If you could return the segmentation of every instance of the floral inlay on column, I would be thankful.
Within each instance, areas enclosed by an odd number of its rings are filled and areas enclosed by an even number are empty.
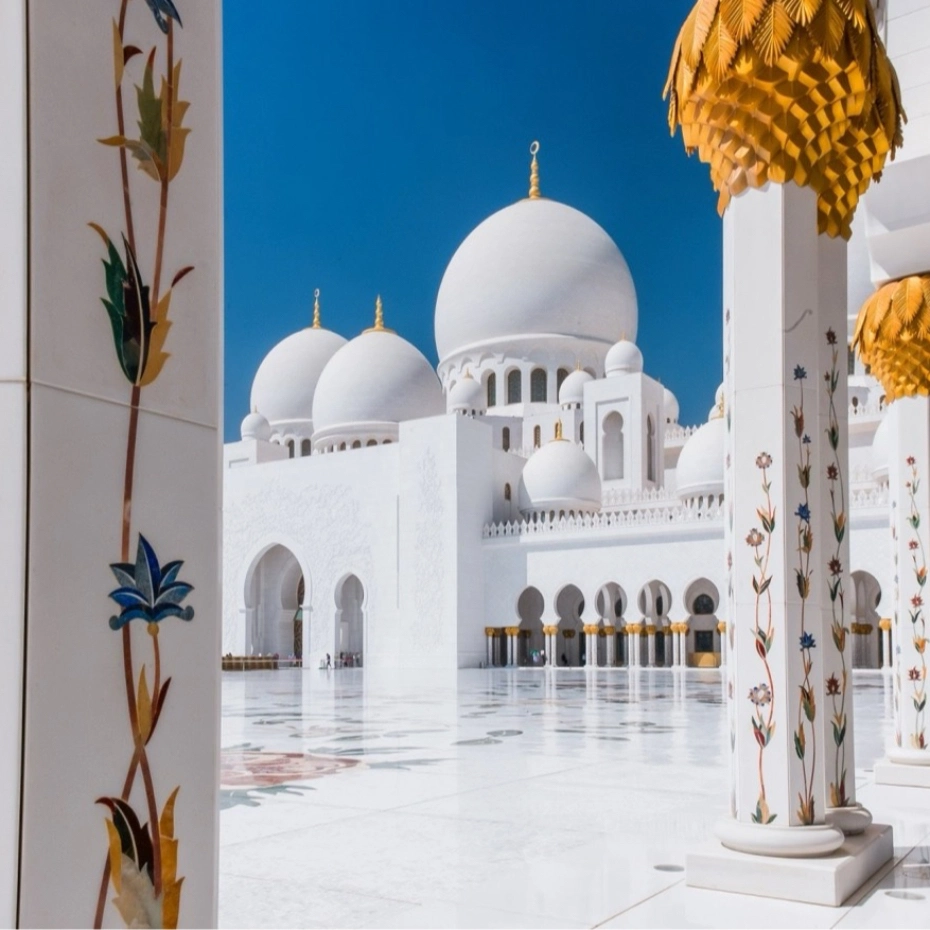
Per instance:
[[[791,411],[799,451],[798,477],[803,499],[795,512],[797,523],[798,564],[795,570],[796,584],[801,601],[800,608],[801,631],[800,642],[804,675],[800,690],[798,706],[798,725],[794,737],[795,750],[802,766],[804,789],[799,798],[798,816],[802,824],[811,826],[815,821],[814,784],[816,768],[816,732],[813,725],[816,717],[815,693],[811,678],[813,663],[811,652],[816,646],[815,638],[806,628],[806,605],[811,592],[811,555],[813,547],[813,536],[809,493],[811,477],[811,438],[805,431],[804,386],[808,372],[799,364],[794,370],[794,380],[799,383],[800,402]],[[807,724],[810,724],[810,735],[807,737]]]
[[[756,466],[762,471],[762,487],[766,503],[756,511],[764,532],[752,528],[745,541],[754,551],[754,560],[758,574],[753,574],[752,582],[755,598],[754,623],[753,632],[756,650],[764,665],[766,680],[751,689],[748,696],[755,708],[752,719],[753,732],[758,748],[758,769],[759,795],[752,819],[754,823],[769,824],[775,821],[777,815],[770,812],[766,799],[763,759],[764,752],[774,734],[775,690],[772,672],[768,659],[774,640],[773,607],[770,587],[773,579],[769,570],[776,519],[775,509],[771,499],[771,483],[767,471],[772,465],[772,457],[763,451],[756,457]]]
[[[919,657],[919,664],[907,670],[911,692],[910,696],[915,709],[914,726],[910,738],[912,748],[923,750],[927,748],[926,729],[926,715],[927,695],[926,691],[927,673],[926,649],[927,643],[926,619],[922,594],[927,580],[927,566],[925,550],[919,532],[921,520],[916,499],[920,481],[915,457],[911,456],[906,461],[911,470],[911,479],[906,483],[910,510],[907,520],[916,536],[907,543],[912,559],[912,568],[916,584],[916,592],[911,598],[910,620],[912,624],[913,645]],[[897,741],[901,744],[901,734],[897,734]]]
[[[135,87],[138,133],[128,131],[123,89],[128,63],[143,51],[124,40],[128,0],[120,0],[118,19],[111,22],[117,134],[97,141],[118,151],[125,229],[113,238],[98,223],[89,224],[104,241],[105,306],[119,368],[131,387],[121,514],[121,560],[109,565],[120,586],[109,594],[122,610],[108,621],[112,630],[120,632],[128,719],[133,748],[120,796],[97,799],[112,815],[105,821],[109,845],[97,898],[94,927],[102,926],[110,882],[116,893],[113,902],[128,927],[177,927],[183,878],[177,876],[178,840],[175,836],[175,805],[180,787],[172,788],[160,811],[148,751],[159,722],[172,678],[163,678],[159,639],[161,622],[172,616],[188,622],[195,616],[192,606],[181,606],[194,586],[177,578],[184,562],[177,560],[161,564],[150,541],[139,532],[135,562],[129,562],[137,439],[142,388],[156,382],[170,355],[164,350],[171,323],[167,317],[174,288],[193,268],[187,265],[176,272],[163,292],[162,283],[170,186],[182,167],[189,128],[182,126],[189,104],[178,97],[182,62],[174,57],[174,27],[183,25],[173,0],[146,0],[158,29],[165,38],[165,70],[156,93],[155,74],[159,48],[153,45],[145,59],[141,83]],[[129,170],[129,154],[143,175],[157,185],[150,209],[157,217],[152,273],[147,278],[140,265]],[[151,686],[145,663],[135,676],[131,629],[133,620],[144,620],[152,649]],[[130,802],[137,773],[141,772],[148,823],[143,823]]]
[[[843,807],[849,803],[846,787],[846,744],[847,720],[846,705],[849,680],[845,649],[848,630],[845,625],[845,595],[843,583],[842,545],[845,538],[846,516],[843,506],[846,496],[842,464],[839,454],[840,427],[835,400],[840,378],[838,341],[835,332],[831,329],[826,332],[826,340],[831,349],[831,369],[824,375],[828,398],[828,427],[826,435],[833,457],[826,470],[830,491],[831,519],[834,533],[835,549],[828,562],[827,583],[831,606],[831,631],[833,641],[840,656],[841,674],[839,678],[833,673],[826,681],[826,694],[832,701],[832,727],[834,743],[834,766],[829,788],[830,806]]]

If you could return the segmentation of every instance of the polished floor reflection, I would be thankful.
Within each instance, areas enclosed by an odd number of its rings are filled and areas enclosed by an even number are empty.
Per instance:
[[[890,730],[890,683],[879,673],[857,674],[855,685],[857,776],[860,799],[880,821],[894,826],[897,865],[850,906],[836,909],[689,889],[682,880],[685,852],[710,838],[714,821],[726,814],[725,712],[718,672],[647,670],[514,670],[388,673],[348,668],[337,671],[230,672],[223,675],[220,927],[849,927],[930,927],[930,797],[917,789],[876,787],[870,773]]]

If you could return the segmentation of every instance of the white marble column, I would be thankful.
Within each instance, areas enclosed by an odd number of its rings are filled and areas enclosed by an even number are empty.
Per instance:
[[[886,414],[890,421],[889,495],[891,499],[894,575],[896,582],[894,594],[893,675],[895,717],[893,743],[887,750],[887,758],[875,766],[876,783],[930,787],[930,701],[927,696],[930,685],[930,589],[926,586],[930,562],[930,399],[922,396],[896,399]]]
[[[732,702],[730,742],[734,756],[734,818],[719,825],[718,834],[726,846],[746,852],[794,856],[823,856],[843,844],[843,832],[825,823],[827,807],[854,805],[852,686],[844,592],[849,585],[847,517],[849,480],[846,430],[845,243],[817,234],[816,193],[791,184],[748,191],[732,201],[724,221],[724,286],[728,444],[732,473],[728,512],[734,528],[728,558],[733,566],[729,596]],[[860,830],[869,820],[865,813],[856,822]]]
[[[493,654],[495,629],[490,627],[486,627],[485,630],[487,646],[487,667],[491,669],[494,665],[494,658]]]
[[[688,652],[687,647],[687,643],[689,628],[686,623],[682,623],[679,635],[679,646],[680,666],[683,668],[687,667],[687,656]]]
[[[727,666],[727,625],[725,621],[719,621],[717,626],[720,642],[720,647],[721,667]]]
[[[655,667],[656,663],[656,649],[655,634],[656,630],[655,626],[650,625],[646,627],[647,643],[647,665],[650,667]]]
[[[615,650],[616,644],[616,627],[607,624],[604,628],[606,638],[605,645],[605,661],[608,668],[614,667],[616,660]]]
[[[222,186],[221,37],[219,4],[181,4],[184,24],[137,1],[83,0],[78,9],[36,0],[0,2],[0,256],[0,588],[4,595],[0,693],[0,924],[7,926],[216,926],[220,667],[220,468],[222,364]]]
[[[550,667],[556,667],[558,663],[558,657],[556,651],[556,642],[558,631],[557,623],[550,622],[544,625],[543,629],[546,655],[546,665]]]
[[[598,627],[595,625],[585,625],[584,632],[586,645],[585,664],[586,667],[597,667],[597,633]]]
[[[673,622],[669,628],[669,634],[672,646],[672,667],[677,669],[680,665],[680,648],[679,625]]]
[[[631,668],[636,668],[640,666],[641,660],[640,640],[642,627],[642,623],[626,624],[627,638],[627,665]]]
[[[882,668],[890,670],[893,665],[892,640],[892,622],[890,618],[882,618],[879,623],[880,630],[882,638]]]

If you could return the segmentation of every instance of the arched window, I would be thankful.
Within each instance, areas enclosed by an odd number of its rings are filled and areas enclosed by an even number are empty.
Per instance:
[[[347,447],[345,442],[342,442],[339,446],[339,451],[345,451]]]
[[[511,435],[509,426],[502,429],[502,447],[503,451],[509,451],[511,443]]]
[[[522,398],[522,373],[518,370],[512,370],[507,376],[507,404],[521,403]]]
[[[535,426],[533,431],[534,441],[534,448],[538,449],[541,445],[541,428],[538,424],[537,426]]]
[[[352,449],[356,449],[361,448],[361,444],[360,440],[355,440],[352,444]]]
[[[548,399],[547,384],[547,373],[544,369],[538,368],[531,373],[531,402],[545,403]]]
[[[376,439],[371,439],[365,444],[369,447],[375,446],[378,444]]]
[[[647,480],[652,481],[656,481],[656,451],[655,447],[656,433],[654,423],[652,417],[648,415],[647,420]]]
[[[714,602],[710,595],[703,593],[696,597],[693,606],[693,614],[698,615],[713,615],[715,607]]]
[[[605,417],[602,428],[602,452],[603,474],[604,480],[618,480],[624,478],[624,452],[623,417],[615,410]]]
[[[512,491],[510,483],[506,483],[504,490],[504,497],[505,501],[510,502],[512,499]]]
[[[295,454],[295,443],[293,439],[286,441],[286,446],[288,450],[288,458],[294,458]]]
[[[301,441],[301,456],[309,456],[311,453],[311,442],[308,438]]]
[[[584,444],[584,425],[583,421],[580,425],[580,440],[581,444]]]
[[[493,372],[488,375],[486,386],[487,394],[487,406],[488,408],[496,406],[496,376]]]
[[[557,392],[560,391],[562,384],[569,373],[568,369],[563,368],[559,368],[557,372]]]

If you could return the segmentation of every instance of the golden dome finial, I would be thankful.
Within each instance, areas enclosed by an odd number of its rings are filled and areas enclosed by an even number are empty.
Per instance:
[[[540,146],[539,141],[533,141],[530,147],[530,152],[532,159],[530,169],[530,178],[529,199],[540,199],[541,195],[539,185],[539,172],[537,156]]]
[[[576,362],[575,371],[581,371],[582,369],[582,365],[580,361],[581,360],[577,361]]]
[[[687,153],[698,152],[700,160],[710,165],[713,187],[719,193],[718,210],[722,216],[731,198],[749,188],[760,189],[770,182],[810,187],[817,194],[819,232],[848,239],[858,200],[902,142],[903,110],[897,76],[879,35],[872,7],[864,0],[755,0],[735,4],[732,0],[698,0],[685,22],[675,46],[664,94],[669,100],[669,124],[673,134],[680,124]]]
[[[562,419],[557,419],[555,426],[555,441],[564,441],[563,432],[563,428]]]
[[[382,300],[380,294],[376,298],[375,306],[374,331],[384,331],[384,321]]]
[[[317,287],[314,291],[314,296],[313,315],[312,328],[317,329],[321,329],[320,302],[320,289]]]

